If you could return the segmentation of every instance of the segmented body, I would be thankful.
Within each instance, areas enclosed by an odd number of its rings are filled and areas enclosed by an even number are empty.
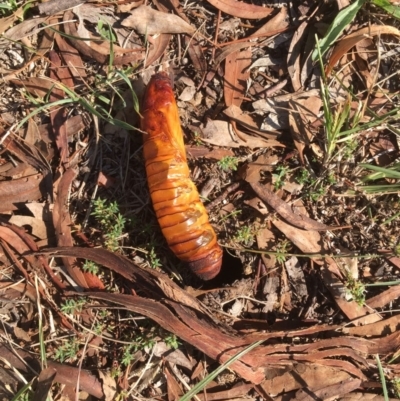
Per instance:
[[[204,280],[208,280],[216,276],[220,270],[222,261],[222,250],[218,244],[215,232],[209,222],[207,211],[201,201],[197,190],[190,177],[178,111],[170,80],[166,73],[158,73],[152,77],[147,87],[142,108],[141,129],[145,132],[143,136],[144,157],[146,165],[147,180],[154,209],[164,236],[169,246],[178,258],[187,263],[194,273]]]

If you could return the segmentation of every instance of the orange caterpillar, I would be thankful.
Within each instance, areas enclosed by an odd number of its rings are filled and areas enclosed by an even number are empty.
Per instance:
[[[219,273],[222,261],[222,250],[218,244],[215,232],[209,222],[207,212],[199,197],[195,184],[191,181],[177,107],[170,80],[166,73],[162,72],[154,75],[147,86],[142,107],[141,128],[144,132],[144,155],[148,184],[154,209],[164,236],[170,248],[178,258],[187,263],[193,272],[203,280],[210,280]]]

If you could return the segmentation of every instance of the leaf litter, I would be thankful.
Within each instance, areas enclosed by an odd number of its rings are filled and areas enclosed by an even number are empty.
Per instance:
[[[1,277],[2,317],[1,376],[12,366],[20,373],[5,391],[21,389],[20,377],[37,380],[27,393],[72,399],[85,390],[93,399],[138,398],[178,399],[202,377],[257,340],[264,343],[241,357],[209,384],[201,399],[262,398],[360,398],[379,398],[381,382],[373,355],[380,354],[391,396],[396,396],[398,333],[398,221],[397,132],[398,62],[394,51],[399,36],[396,5],[337,2],[326,4],[293,3],[289,10],[284,4],[226,0],[181,3],[177,1],[130,2],[106,7],[91,3],[66,2],[61,8],[52,0],[43,9],[17,8],[0,13],[2,75],[0,121]],[[175,82],[193,179],[209,203],[210,217],[226,253],[222,276],[207,285],[197,282],[172,255],[164,243],[148,200],[138,127],[137,100],[150,75],[160,69],[167,71]],[[368,7],[369,17],[379,10],[391,10],[379,26],[363,12]],[[390,177],[371,170],[385,167]]]

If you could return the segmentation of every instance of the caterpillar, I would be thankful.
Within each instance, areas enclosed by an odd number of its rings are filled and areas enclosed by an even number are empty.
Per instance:
[[[169,77],[164,71],[153,75],[146,89],[141,110],[141,128],[143,132],[143,151],[148,185],[152,202],[160,227],[169,247],[180,260],[187,263],[190,269],[199,277],[204,280],[209,280],[213,278],[219,273],[222,262],[222,250],[218,244],[215,232],[209,221],[207,212],[201,201],[195,185],[191,180],[177,106]]]

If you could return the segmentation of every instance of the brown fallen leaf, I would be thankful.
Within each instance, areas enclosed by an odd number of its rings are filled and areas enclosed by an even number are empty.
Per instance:
[[[184,392],[181,385],[179,383],[166,365],[163,370],[163,372],[166,378],[167,386],[168,401],[172,401],[179,400],[181,396],[182,396]]]
[[[120,24],[133,29],[141,35],[151,35],[167,33],[172,34],[185,33],[192,34],[197,30],[181,18],[173,14],[169,14],[155,10],[148,6],[143,5],[138,7],[132,11],[130,16],[124,19]]]
[[[318,383],[315,388],[307,388],[307,390],[302,389],[297,391],[295,399],[298,401],[314,401],[315,399],[319,399],[323,400],[337,397],[343,395],[345,395],[360,387],[362,382],[360,379],[348,378],[348,379],[336,382],[336,383],[329,386],[322,382],[324,384]]]
[[[204,142],[219,146],[223,146],[237,148],[241,146],[245,146],[251,148],[274,147],[272,146],[285,147],[285,145],[275,139],[266,139],[249,135],[241,131],[240,132],[241,138],[238,138],[232,130],[228,122],[220,120],[209,120],[206,125],[202,130],[203,135],[202,140]]]
[[[65,107],[52,107],[50,114],[50,118],[55,141],[58,150],[60,154],[61,163],[64,168],[68,168],[69,164],[68,139],[66,130],[67,116],[68,112]],[[55,51],[51,50],[49,53],[49,57],[52,63],[53,67],[50,71],[50,78],[54,81],[64,84],[68,87],[72,88],[74,84],[68,69],[63,67],[60,57]],[[54,87],[50,95],[50,101],[54,102],[59,99],[63,99],[65,96],[65,92],[59,87]]]
[[[249,68],[251,64],[251,50],[246,50],[242,51],[237,51],[228,55],[225,60],[224,89],[224,99],[227,107],[233,105],[240,107],[246,92],[247,84],[247,80],[250,76]]]
[[[343,333],[356,336],[367,337],[384,336],[388,334],[396,332],[400,324],[400,315],[396,315],[387,319],[371,323],[364,326],[348,327],[343,327],[342,330]]]
[[[326,74],[329,75],[333,68],[344,55],[353,47],[359,42],[360,42],[366,38],[373,36],[381,35],[385,34],[390,35],[400,36],[400,30],[392,26],[384,25],[374,25],[365,27],[353,32],[338,42],[333,51],[326,67]]]
[[[72,46],[59,34],[55,34],[54,38],[57,44],[60,54],[64,61],[64,63],[69,69],[70,73],[76,80],[80,80],[82,78],[86,77],[86,68],[77,50]]]
[[[330,229],[329,227],[322,223],[316,221],[312,219],[307,216],[299,214],[293,212],[290,206],[275,194],[264,186],[257,182],[249,182],[251,186],[255,192],[262,200],[268,204],[282,217],[289,223],[297,227],[305,230],[318,231],[326,231]]]
[[[271,14],[274,9],[255,5],[244,2],[240,2],[235,0],[206,0],[211,4],[218,9],[230,15],[241,18],[250,19],[261,19],[266,17]]]
[[[73,0],[65,1],[61,2],[57,0],[50,0],[46,2],[38,4],[38,9],[40,14],[53,15],[54,15],[60,12],[77,6],[85,2],[87,0]]]
[[[4,38],[9,39],[16,41],[23,39],[25,37],[30,36],[36,34],[47,27],[41,25],[42,23],[47,21],[49,17],[40,17],[38,18],[33,18],[27,19],[21,22],[9,29],[3,34]]]
[[[28,201],[38,201],[43,195],[40,188],[43,182],[43,178],[42,174],[34,174],[36,175],[8,181],[0,181],[0,212],[2,213],[17,210],[20,204],[25,203]]]
[[[288,14],[288,10],[287,7],[282,7],[279,12],[270,19],[260,28],[253,34],[252,33],[251,37],[268,37],[270,33],[273,36],[277,30],[285,29],[289,26],[289,22],[287,18]]]
[[[12,215],[9,222],[18,226],[27,226],[31,227],[31,231],[32,235],[41,240],[47,239],[47,229],[45,221],[41,219],[30,216],[20,215]]]
[[[40,98],[43,98],[49,95],[50,91],[53,89],[56,84],[55,80],[45,77],[29,77],[19,80],[9,80],[14,84],[18,86],[23,87],[31,94]],[[57,100],[63,99],[60,96]]]
[[[58,246],[73,246],[73,241],[71,233],[71,221],[68,206],[68,199],[70,186],[77,173],[72,169],[68,169],[61,178],[55,185],[55,201],[53,209],[53,223],[57,239]],[[63,258],[64,265],[72,278],[77,284],[83,288],[89,288],[85,278],[84,274],[76,264],[76,261],[72,258]]]
[[[272,396],[276,396],[277,394],[286,393],[303,388],[305,384],[309,388],[313,388],[323,383],[328,386],[350,378],[351,376],[346,372],[334,368],[323,366],[312,366],[302,363],[294,368],[275,376],[273,379],[268,379],[260,385],[266,393]]]
[[[389,288],[383,292],[376,296],[371,298],[366,301],[367,305],[374,309],[378,308],[382,308],[388,304],[389,303],[397,299],[400,295],[400,286],[396,285]]]
[[[260,129],[256,121],[253,116],[244,112],[238,107],[233,104],[223,111],[223,113],[234,121],[242,126],[251,132],[262,137],[266,139],[276,139],[280,134],[279,132],[267,131]]]
[[[220,160],[224,157],[229,156],[234,156],[234,152],[230,149],[216,148],[209,149],[211,148],[204,146],[197,146],[185,145],[185,149],[187,153],[190,158],[198,158],[202,157],[213,160]]]
[[[145,67],[150,66],[161,57],[164,53],[167,47],[172,36],[173,35],[165,33],[159,35],[154,39],[152,40],[147,58],[145,60]]]
[[[313,132],[311,130],[311,124],[315,122],[318,118],[318,113],[322,104],[321,97],[311,96],[308,98],[301,98],[289,101],[289,122],[290,130],[293,140],[298,151],[301,162],[303,165],[305,164],[303,154],[304,149],[308,146],[310,146],[314,136]],[[321,149],[319,154],[316,155],[319,156],[323,153]],[[313,147],[317,149],[319,148]]]

